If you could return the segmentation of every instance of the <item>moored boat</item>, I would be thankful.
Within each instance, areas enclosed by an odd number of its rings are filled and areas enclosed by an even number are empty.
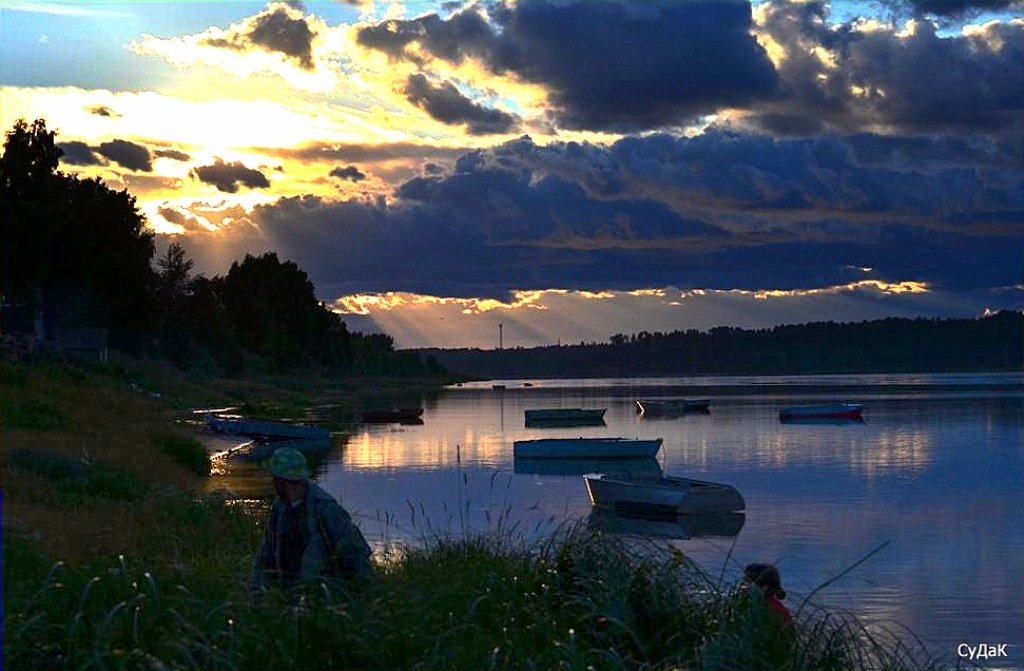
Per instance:
[[[605,408],[594,409],[572,408],[551,408],[549,409],[530,409],[524,411],[526,421],[556,421],[585,420],[601,420],[606,412]]]
[[[593,506],[614,511],[687,514],[722,513],[745,509],[745,501],[738,491],[729,485],[680,477],[666,476],[657,479],[625,478],[618,475],[593,473],[583,476]]]
[[[862,404],[856,403],[833,403],[819,405],[787,407],[779,411],[779,419],[784,422],[798,420],[822,420],[826,419],[851,420],[861,419],[863,408]]]
[[[636,403],[638,413],[645,415],[664,415],[690,413],[709,413],[710,399],[637,399]]]
[[[660,449],[663,439],[632,439],[618,437],[614,438],[554,438],[518,441],[514,441],[514,457],[519,458],[576,458],[629,459],[654,457]]]
[[[219,416],[210,414],[207,422],[214,431],[230,435],[239,435],[270,440],[313,439],[330,439],[330,432],[324,428],[282,421],[247,418],[238,416]]]
[[[401,408],[399,409],[371,410],[362,412],[362,421],[365,423],[414,423],[419,420],[423,412],[423,408]]]

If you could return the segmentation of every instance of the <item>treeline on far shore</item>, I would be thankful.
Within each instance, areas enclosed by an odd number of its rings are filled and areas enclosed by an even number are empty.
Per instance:
[[[130,193],[109,188],[101,179],[84,179],[58,170],[63,152],[55,143],[55,135],[41,119],[29,124],[19,120],[7,134],[0,166],[0,242],[5,356],[24,360],[45,351],[104,357],[108,346],[135,355],[167,360],[184,369],[209,374],[316,372],[435,377],[444,373],[434,360],[422,361],[415,353],[395,352],[391,336],[350,332],[342,319],[317,300],[310,277],[294,263],[269,253],[235,262],[224,276],[207,277],[192,274],[193,264],[180,245],[172,244],[156,262],[154,238]]]
[[[720,327],[704,331],[694,330],[614,335],[605,343],[496,350],[464,349],[424,349],[421,354],[433,356],[453,374],[482,379],[521,378],[569,378],[646,376],[961,372],[976,371],[1020,371],[1024,366],[1024,316],[1019,312],[1005,311],[977,319],[890,318],[856,323],[819,322],[754,330]]]

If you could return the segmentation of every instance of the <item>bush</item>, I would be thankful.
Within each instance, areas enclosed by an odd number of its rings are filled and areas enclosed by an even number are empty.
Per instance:
[[[57,407],[44,401],[33,399],[17,400],[10,398],[4,393],[0,410],[4,429],[22,429],[52,431],[66,431],[70,426],[70,421],[67,415]]]

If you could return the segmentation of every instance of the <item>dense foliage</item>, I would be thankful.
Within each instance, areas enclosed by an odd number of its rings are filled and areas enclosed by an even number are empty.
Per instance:
[[[48,333],[84,325],[109,328],[110,344],[129,351],[167,357],[181,367],[211,372],[278,372],[294,370],[410,375],[441,374],[436,362],[421,363],[417,355],[396,353],[389,335],[350,333],[341,319],[317,300],[312,282],[298,266],[271,253],[234,263],[225,276],[192,276],[192,263],[179,245],[172,243],[153,268],[154,240],[130,193],[111,189],[98,179],[81,179],[58,170],[62,150],[55,144],[55,135],[40,118],[30,125],[20,119],[8,133],[0,163],[0,243],[3,301],[43,316]]]
[[[857,323],[822,322],[755,330],[721,327],[702,332],[696,330],[612,336],[609,343],[507,350],[430,350],[446,368],[457,373],[482,378],[539,377],[610,377],[619,376],[862,373],[881,372],[892,373],[1020,370],[1024,364],[1024,314],[1006,311],[980,319],[915,319],[893,318]]]

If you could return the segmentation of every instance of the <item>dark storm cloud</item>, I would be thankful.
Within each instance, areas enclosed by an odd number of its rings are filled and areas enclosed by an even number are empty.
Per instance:
[[[974,12],[999,11],[1012,8],[1020,9],[1022,5],[1022,0],[910,0],[911,5],[917,12],[946,16],[960,16]]]
[[[245,50],[257,47],[267,51],[281,53],[297,62],[303,69],[312,70],[314,66],[312,55],[312,43],[315,33],[303,17],[295,17],[286,7],[276,6],[257,15],[248,25],[245,31],[229,33],[225,37],[207,38],[202,42],[209,46],[241,50]]]
[[[475,135],[505,133],[512,131],[518,126],[518,117],[500,110],[487,108],[477,104],[464,95],[451,82],[443,82],[435,87],[423,74],[413,74],[408,77],[404,92],[408,100],[425,111],[433,118],[447,124],[466,124],[468,133]]]
[[[94,150],[108,159],[130,170],[148,172],[152,172],[152,160],[148,147],[124,140],[114,140],[102,143]]]
[[[64,164],[82,166],[93,165],[102,165],[106,163],[104,159],[96,154],[88,144],[78,141],[71,141],[67,142],[58,143],[58,147],[63,151],[60,162]]]
[[[526,137],[493,149],[465,153],[449,174],[423,174],[403,184],[389,203],[378,200],[327,201],[316,197],[289,198],[253,209],[251,227],[219,232],[241,251],[274,249],[308,269],[322,294],[399,290],[454,296],[501,296],[511,289],[566,288],[595,290],[663,286],[739,289],[823,287],[866,279],[894,282],[916,280],[954,291],[1020,284],[1020,235],[1024,228],[1024,188],[1020,166],[1006,166],[1006,149],[983,135],[967,139],[976,163],[966,166],[955,142],[906,140],[890,144],[884,135],[783,140],[713,130],[691,139],[660,135],[625,139],[609,147],[572,143],[537,146]]]
[[[863,31],[854,24],[829,25],[829,8],[826,2],[795,2],[780,0],[766,6],[761,29],[787,50],[779,69],[783,92],[778,99],[751,106],[760,113],[756,120],[761,127],[782,135],[807,135],[829,130],[854,131],[882,127],[905,133],[931,133],[949,131],[980,131],[997,132],[1020,127],[1024,104],[1024,86],[1020,77],[1024,69],[1024,24],[991,23],[968,35],[940,36],[932,21],[918,21],[912,34],[902,35],[892,26]],[[818,49],[826,49],[834,59],[834,66],[825,64],[816,54]]]
[[[200,180],[214,186],[221,192],[236,193],[241,185],[251,188],[268,188],[270,184],[266,177],[258,170],[249,168],[240,162],[225,163],[222,159],[217,158],[214,164],[195,168],[190,173]]]
[[[354,165],[349,165],[344,167],[337,167],[331,170],[329,175],[344,181],[358,182],[366,179],[366,174]]]
[[[510,74],[547,88],[555,119],[565,128],[631,131],[680,124],[722,108],[747,104],[772,95],[776,85],[775,73],[766,53],[751,35],[751,9],[748,2],[725,0],[693,0],[689,2],[535,1],[493,6],[494,28],[472,7],[444,20],[435,14],[405,21],[389,20],[359,30],[359,43],[384,52],[391,58],[424,62],[405,48],[415,40],[433,57],[457,63],[470,56],[480,59],[494,74]]]
[[[169,158],[181,162],[187,161],[191,158],[189,154],[176,150],[166,149],[168,150],[155,150],[154,153],[157,157]]]

